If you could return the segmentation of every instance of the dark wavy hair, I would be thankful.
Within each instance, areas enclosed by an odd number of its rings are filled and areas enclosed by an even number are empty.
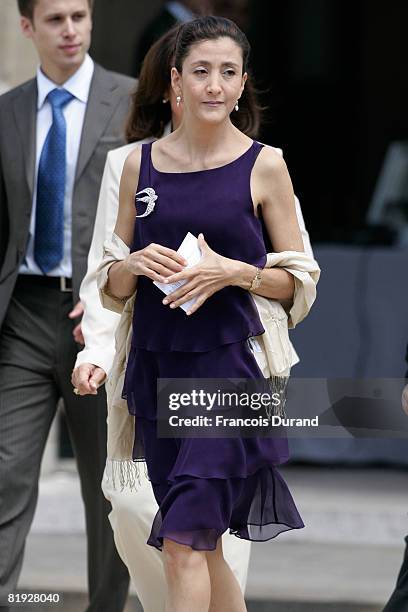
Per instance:
[[[231,120],[236,127],[250,137],[256,137],[259,129],[261,109],[257,101],[255,89],[248,71],[249,67],[250,45],[246,36],[233,21],[226,18],[215,16],[204,16],[185,23],[180,26],[175,45],[174,64],[179,73],[182,73],[182,65],[192,46],[197,43],[209,40],[216,40],[223,37],[231,38],[241,48],[243,63],[242,73],[248,72],[248,77],[243,92],[239,101],[239,110],[231,113]]]
[[[142,65],[136,89],[132,96],[131,108],[125,131],[126,139],[128,143],[151,137],[160,138],[163,134],[166,124],[171,121],[171,107],[169,102],[163,103],[163,99],[167,94],[171,86],[171,68],[173,63],[175,43],[179,29],[178,25],[169,31],[153,44],[146,55]]]
[[[250,47],[246,37],[233,22],[227,19],[216,17],[204,17],[176,26],[164,35],[150,48],[143,61],[137,87],[132,96],[132,103],[125,131],[125,136],[128,143],[148,138],[160,138],[163,134],[165,127],[171,120],[171,108],[169,103],[163,103],[163,99],[171,87],[171,67],[175,66],[181,73],[183,60],[187,55],[192,44],[205,40],[216,39],[225,36],[232,38],[241,47],[243,54],[243,72],[247,71]],[[245,134],[252,138],[257,138],[259,129],[261,109],[257,102],[255,89],[249,75],[239,102],[239,111],[234,111],[231,115],[231,122]]]

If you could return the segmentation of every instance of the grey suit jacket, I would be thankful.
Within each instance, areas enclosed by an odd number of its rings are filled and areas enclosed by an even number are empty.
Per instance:
[[[35,172],[37,80],[33,79],[0,96],[0,327],[4,319],[13,291],[18,274],[19,267],[24,257],[28,240]],[[91,241],[100,185],[107,151],[124,144],[124,126],[129,107],[130,93],[134,88],[135,81],[125,76],[109,72],[96,63],[85,116],[77,165],[72,206],[72,260],[73,296],[75,303],[79,298],[79,288],[86,271],[88,253]]]

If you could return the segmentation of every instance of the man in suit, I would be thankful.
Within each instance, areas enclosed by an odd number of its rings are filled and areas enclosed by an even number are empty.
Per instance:
[[[123,128],[134,80],[107,71],[94,63],[88,54],[91,32],[91,0],[18,0],[23,33],[34,42],[41,63],[35,78],[0,97],[0,552],[0,605],[7,609],[8,596],[16,587],[22,564],[25,544],[36,506],[41,458],[58,400],[63,397],[68,425],[76,457],[85,507],[88,544],[89,611],[120,612],[125,605],[129,579],[127,570],[117,555],[107,515],[110,508],[100,489],[106,457],[106,403],[103,392],[96,396],[80,397],[73,394],[70,379],[78,348],[75,338],[80,339],[78,324],[82,310],[79,300],[79,287],[85,274],[103,168],[108,150],[123,144]]]

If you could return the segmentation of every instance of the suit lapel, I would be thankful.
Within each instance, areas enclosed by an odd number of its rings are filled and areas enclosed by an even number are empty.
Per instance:
[[[30,191],[31,199],[33,195],[35,168],[36,146],[36,128],[37,106],[37,88],[36,79],[31,79],[14,100],[14,114],[17,127],[23,146],[25,169],[26,178]]]
[[[95,63],[94,73],[91,84],[82,133],[75,178],[75,181],[78,181],[100,138],[112,113],[115,101],[113,93],[116,88],[116,86],[108,76],[105,70]]]

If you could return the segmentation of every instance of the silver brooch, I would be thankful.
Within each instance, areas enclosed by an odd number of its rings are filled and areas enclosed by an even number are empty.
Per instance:
[[[140,218],[148,216],[154,209],[156,200],[158,199],[154,189],[150,187],[148,187],[137,193],[135,197],[136,201],[139,201],[147,203],[147,207],[144,213],[140,215],[136,215],[136,218]],[[147,194],[142,197],[136,197],[142,194]]]

